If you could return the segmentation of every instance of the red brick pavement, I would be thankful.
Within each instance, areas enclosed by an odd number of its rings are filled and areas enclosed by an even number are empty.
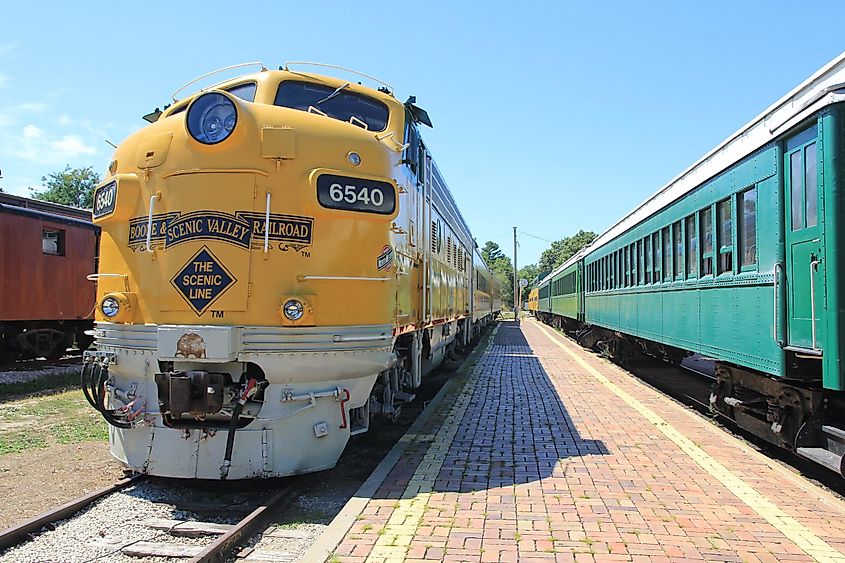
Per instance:
[[[702,450],[709,471],[642,414],[571,357],[532,320],[521,324],[501,323],[494,340],[467,378],[465,390],[443,402],[414,440],[335,550],[335,558],[345,562],[385,561],[735,561],[740,562],[813,561],[813,557],[786,536],[822,545],[818,560],[845,560],[845,529],[845,503],[811,485],[697,415],[642,384],[621,369],[565,340],[562,345],[641,405],[653,411]],[[736,481],[776,505],[777,513],[734,492],[724,484]],[[729,478],[717,478],[721,467],[729,469]]]

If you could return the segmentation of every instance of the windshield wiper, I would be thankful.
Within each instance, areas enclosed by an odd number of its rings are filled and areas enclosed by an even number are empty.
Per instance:
[[[339,95],[342,90],[351,85],[347,82],[341,86],[336,89],[331,93],[327,96],[314,104],[316,107],[323,103]]]

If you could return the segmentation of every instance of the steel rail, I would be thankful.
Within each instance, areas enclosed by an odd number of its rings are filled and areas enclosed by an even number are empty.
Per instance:
[[[19,544],[28,539],[29,535],[37,532],[47,525],[68,518],[100,498],[134,484],[147,477],[146,475],[136,475],[121,480],[109,486],[104,487],[37,516],[0,532],[0,551]]]
[[[269,523],[271,518],[277,514],[279,510],[287,505],[289,501],[296,497],[300,491],[302,479],[294,477],[285,487],[260,506],[254,510],[230,530],[204,548],[202,552],[190,559],[190,563],[216,563],[224,561],[228,552],[237,547],[245,540],[265,529]]]

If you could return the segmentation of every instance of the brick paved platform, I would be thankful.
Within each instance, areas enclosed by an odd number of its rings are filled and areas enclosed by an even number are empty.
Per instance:
[[[349,502],[357,516],[332,523],[335,533],[345,534],[333,550],[333,562],[454,561],[482,562],[511,561],[845,561],[845,504],[688,410],[647,387],[622,370],[532,320],[521,324],[501,323],[472,369],[466,371],[424,422],[403,438],[404,451],[372,494]]]

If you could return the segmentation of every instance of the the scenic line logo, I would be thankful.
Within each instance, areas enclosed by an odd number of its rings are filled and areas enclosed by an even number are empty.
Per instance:
[[[234,215],[217,211],[203,210],[184,214],[177,212],[153,215],[151,226],[150,246],[155,249],[166,249],[187,241],[200,240],[216,240],[244,248],[259,248],[263,246],[265,235],[265,225],[268,225],[268,241],[277,242],[280,250],[299,250],[311,245],[314,219],[309,217],[275,214],[270,214],[269,225],[265,214],[251,211],[236,211]],[[146,250],[149,217],[143,216],[130,219],[128,247],[134,250]]]

